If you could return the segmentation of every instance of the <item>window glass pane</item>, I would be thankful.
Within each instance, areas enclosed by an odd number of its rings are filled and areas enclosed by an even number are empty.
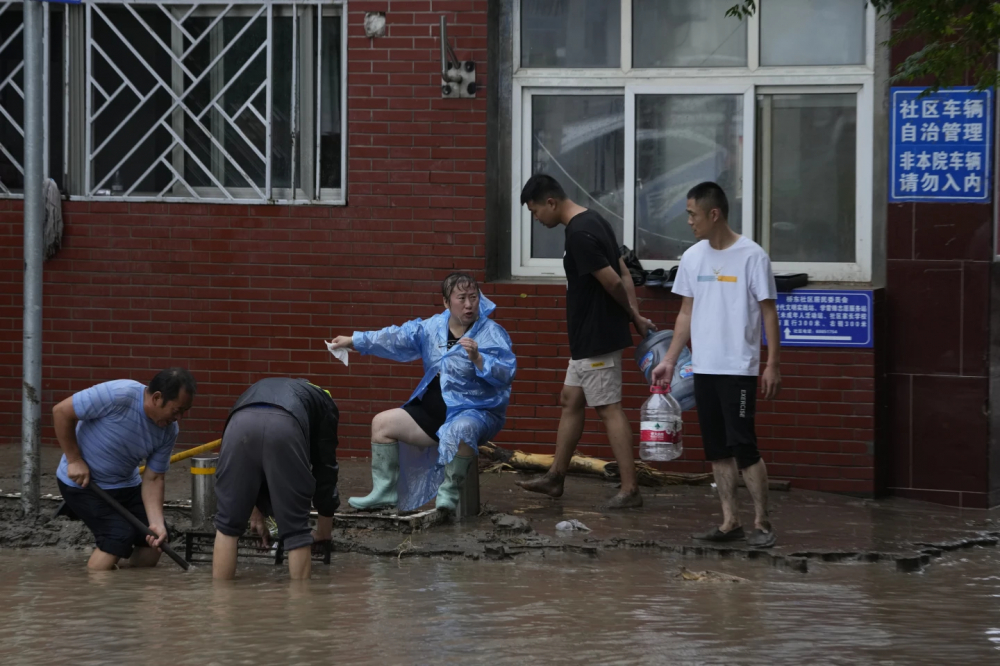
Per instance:
[[[179,125],[171,125],[171,97],[168,89],[172,80],[172,58],[157,42],[171,43],[171,20],[156,7],[134,7],[138,18],[125,9],[111,5],[101,5],[92,12],[91,37],[96,46],[91,49],[92,69],[87,91],[91,100],[92,125],[91,182],[87,184],[87,194],[122,196],[129,194],[156,194],[170,185],[174,177],[166,163],[171,159],[172,129],[177,132]],[[115,32],[129,40],[125,44]],[[143,104],[141,96],[149,97]]]
[[[65,12],[50,9],[49,44],[49,84],[48,88],[49,104],[49,117],[47,130],[48,146],[48,176],[54,180],[62,192],[66,192],[66,184],[64,180],[64,81],[63,58],[64,40],[61,38],[64,32]],[[0,79],[5,77],[0,74]]]
[[[23,16],[21,3],[0,4],[0,196],[23,193],[24,178],[22,173],[24,152],[24,101],[22,94],[25,89],[23,61]],[[50,66],[47,90],[49,101],[49,122],[45,132],[48,143],[48,176],[54,179],[59,187],[63,190],[63,78],[62,61],[63,39],[47,39]],[[64,11],[54,6],[49,8],[50,34],[62,36]]]
[[[623,232],[624,146],[624,97],[615,95],[535,95],[532,100],[532,173],[546,173],[560,182],[570,199],[599,213],[611,224],[620,244]],[[532,258],[559,258],[563,256],[565,234],[562,226],[549,230],[532,219]]]
[[[322,22],[321,85],[321,107],[319,128],[320,138],[320,188],[342,188],[341,171],[341,69],[340,18],[324,14]]]
[[[686,196],[689,189],[703,181],[717,181],[729,198],[729,223],[736,232],[742,232],[742,189],[743,97],[739,95],[636,95],[636,188],[635,213],[637,253],[641,259],[676,260],[695,240],[687,223]]]
[[[292,128],[292,66],[293,20],[291,15],[273,18],[272,37],[272,117],[271,150],[272,188],[289,188],[291,184],[293,155]],[[254,142],[263,147],[266,139],[262,125],[259,137],[254,137]],[[233,131],[227,142],[239,146],[239,137]],[[238,94],[234,92],[234,102],[242,104],[241,97],[245,98],[247,94]],[[301,166],[296,176],[296,184],[301,185]],[[262,63],[260,81],[266,68],[266,60]],[[261,101],[265,103],[265,95],[261,95]],[[256,122],[252,127],[257,130]],[[240,86],[242,93],[245,87]],[[301,86],[301,78],[297,84]],[[265,180],[261,173],[261,181]]]
[[[318,129],[321,160],[319,174],[320,196],[330,196],[330,188],[339,188],[341,167],[340,142],[340,18],[325,12],[318,27],[315,8],[299,6],[298,34],[295,46],[298,50],[295,92],[298,99],[295,106],[295,123],[293,128],[292,94],[293,44],[291,8],[285,8],[285,16],[274,19],[272,57],[272,131],[271,135],[272,185],[282,197],[288,196],[294,162],[296,196],[314,197],[316,134]],[[320,81],[321,95],[319,102],[320,121],[316,122],[317,103],[316,94],[316,81]]]
[[[865,17],[867,4],[861,0],[825,0],[821,2],[804,2],[800,0],[768,0],[761,4],[761,44],[760,61],[763,66],[790,65],[834,65],[863,64],[865,60]]]
[[[24,126],[24,102],[17,90],[24,90],[23,45],[23,18],[20,6],[10,4],[0,7],[0,46],[7,45],[0,53],[0,82],[9,81],[0,88],[0,105],[6,113],[0,113],[0,195],[12,192],[19,194],[23,192],[23,170],[24,143],[22,134]]]
[[[174,168],[183,163],[183,180],[195,188],[215,188],[210,175],[222,182],[225,178],[224,164],[220,152],[203,130],[182,114],[174,113],[174,129],[183,131],[184,144],[188,146],[192,154],[187,154],[179,150],[172,150]],[[199,76],[222,49],[223,31],[226,19],[213,25],[213,15],[190,17],[184,27],[197,39],[211,29],[213,33],[190,45],[190,53],[183,64],[192,72]],[[204,113],[204,126],[216,136],[223,135],[225,121],[218,110],[205,108],[221,87],[225,69],[225,58],[188,93],[187,102],[197,114]],[[229,18],[230,35],[236,21],[243,27],[248,21],[244,18]],[[186,188],[174,187],[174,194],[183,194]],[[181,87],[179,79],[174,85]],[[184,48],[190,44],[185,39]],[[231,108],[228,113],[235,112]]]
[[[267,39],[267,18],[263,15],[254,19],[242,16],[225,16],[184,62],[192,73],[199,75],[208,68],[209,72],[189,93],[188,102],[196,114],[183,118],[185,142],[194,154],[185,159],[185,180],[199,187],[216,188],[209,173],[231,191],[256,185],[262,192],[266,186],[266,152],[266,128],[261,119],[266,116],[266,91],[261,87],[266,81],[266,51],[259,48]],[[275,18],[273,28],[273,55],[276,70],[279,63],[290,73],[291,19]],[[288,99],[280,94],[286,88],[275,86],[276,91],[272,111],[272,133],[288,132]],[[284,171],[287,186],[288,172],[286,154],[272,154],[272,168],[276,178]],[[207,16],[187,21],[200,36],[213,23],[214,17]],[[212,196],[221,196],[221,192],[215,191]]]
[[[856,94],[813,94],[808,95],[774,95],[758,97],[758,217],[762,231],[760,239],[774,261],[825,262],[855,262],[856,164]]]
[[[633,67],[741,67],[747,65],[747,26],[745,21],[726,16],[726,10],[734,4],[733,0],[633,0]]]
[[[616,0],[521,0],[521,67],[579,67],[620,68],[621,32],[620,3]]]

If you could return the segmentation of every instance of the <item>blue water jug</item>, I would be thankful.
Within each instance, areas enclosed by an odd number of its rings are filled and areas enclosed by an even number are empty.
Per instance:
[[[661,331],[650,331],[646,338],[636,347],[635,360],[646,380],[650,384],[652,370],[657,366],[668,350],[672,341],[673,333],[671,329]],[[685,411],[695,409],[694,385],[691,352],[686,345],[678,358],[670,388],[670,393]]]

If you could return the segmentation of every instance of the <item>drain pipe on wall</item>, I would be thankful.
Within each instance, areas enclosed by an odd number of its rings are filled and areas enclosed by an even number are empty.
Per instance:
[[[23,3],[24,86],[24,271],[22,426],[21,504],[25,515],[38,515],[40,487],[40,442],[42,382],[42,282],[44,205],[43,200],[43,168],[44,122],[43,92],[45,88],[43,52],[44,8],[39,0],[28,0]]]

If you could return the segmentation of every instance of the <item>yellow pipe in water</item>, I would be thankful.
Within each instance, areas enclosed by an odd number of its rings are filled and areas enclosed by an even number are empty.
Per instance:
[[[218,439],[203,445],[197,446],[174,455],[170,459],[171,464],[194,456],[216,448],[220,446],[222,440]],[[141,466],[139,469],[140,474],[144,472],[146,466]]]

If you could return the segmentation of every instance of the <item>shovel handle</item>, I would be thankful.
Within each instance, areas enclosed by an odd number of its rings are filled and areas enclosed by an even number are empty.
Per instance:
[[[146,525],[104,490],[91,481],[87,487],[91,489],[114,509],[119,513],[135,528],[145,535],[149,536],[158,537]],[[174,551],[168,543],[164,542],[159,548],[163,551],[183,569],[188,570],[190,565]]]

